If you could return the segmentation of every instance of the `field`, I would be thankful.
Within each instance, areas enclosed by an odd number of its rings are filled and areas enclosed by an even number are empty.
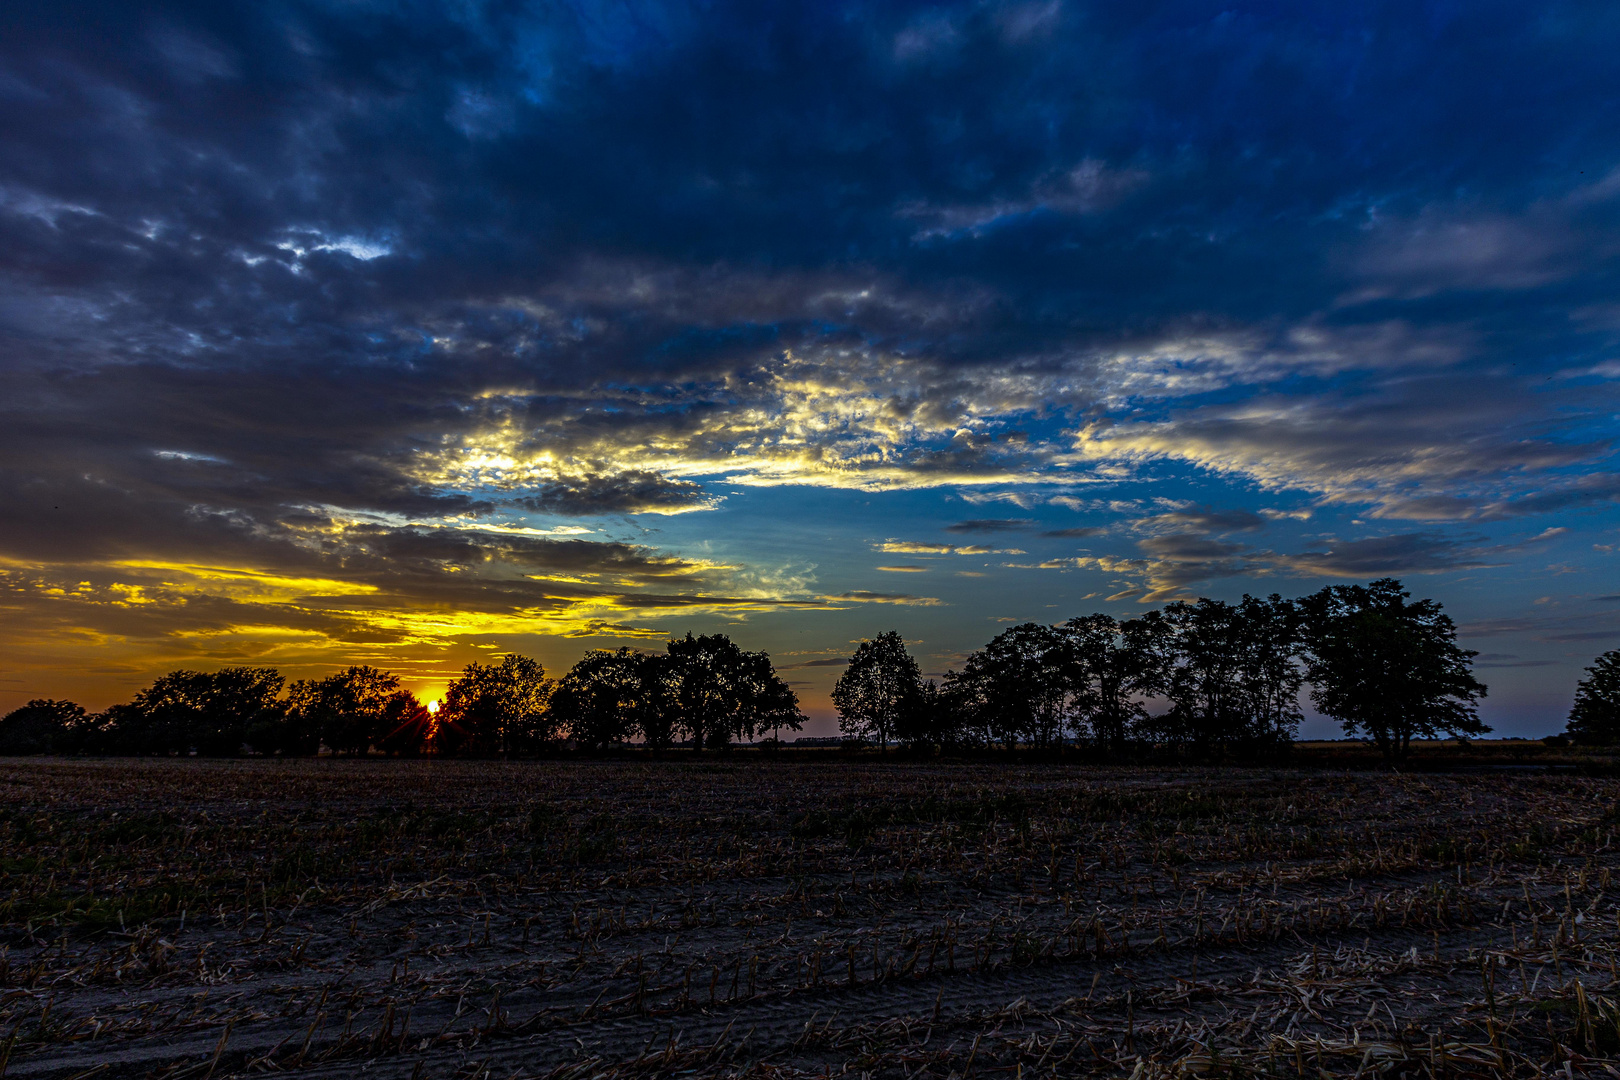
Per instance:
[[[245,1075],[409,1077],[924,1076],[1353,1076],[1618,1075],[1620,888],[1613,880],[1620,781],[1531,772],[1403,775],[1341,771],[1108,769],[1039,765],[794,762],[556,763],[0,761],[0,1074],[9,1077],[219,1077]]]

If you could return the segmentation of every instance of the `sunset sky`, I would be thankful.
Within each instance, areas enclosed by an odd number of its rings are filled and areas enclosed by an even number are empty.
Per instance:
[[[860,638],[898,628],[928,673],[943,672],[1007,625],[1102,611],[1126,617],[1175,598],[1285,594],[1391,574],[1446,605],[1490,690],[1481,715],[1503,735],[1559,730],[1582,667],[1620,642],[1620,273],[1620,7],[1599,3],[639,3],[68,3],[10,5],[0,37],[0,713],[42,695],[107,706],[172,668],[270,664],[297,678],[360,662],[393,669],[430,698],[467,662],[520,651],[559,673],[590,647],[660,648],[667,635],[718,631],[772,655],[825,735],[832,681]]]

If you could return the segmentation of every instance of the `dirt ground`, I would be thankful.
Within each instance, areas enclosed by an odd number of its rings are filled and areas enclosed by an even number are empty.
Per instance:
[[[1285,770],[1134,770],[1051,765],[726,762],[66,761],[0,761],[0,1076],[220,1078],[268,1073],[339,1077],[993,1076],[1432,1076],[1620,1074],[1619,885],[1615,884],[1618,780],[1527,772],[1407,775]]]

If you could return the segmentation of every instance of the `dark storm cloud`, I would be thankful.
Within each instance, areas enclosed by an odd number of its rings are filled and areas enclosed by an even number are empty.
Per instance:
[[[620,475],[604,476],[592,475],[539,485],[537,494],[516,500],[517,504],[539,511],[574,516],[645,512],[692,508],[705,504],[709,500],[701,484],[674,479],[644,470],[634,470]]]
[[[1563,103],[1608,84],[1607,52],[1593,26],[1523,49],[1525,13],[1501,6],[1431,17],[1412,10],[1123,14],[1072,6],[777,6],[768,19],[749,5],[551,8],[546,14],[501,6],[358,12],[313,4],[252,8],[82,4],[18,19],[9,33],[0,103],[9,136],[2,156],[11,344],[21,366],[141,360],[233,375],[219,406],[164,428],[234,462],[235,422],[269,407],[306,440],[340,410],[352,443],[331,448],[345,464],[372,463],[341,496],[372,509],[398,500],[400,452],[469,425],[466,400],[507,382],[543,392],[619,379],[668,385],[779,349],[859,346],[958,362],[1127,348],[1340,306],[1315,333],[1348,336],[1397,315],[1476,326],[1490,317],[1410,294],[1413,275],[1444,290],[1580,289],[1569,268],[1607,258],[1588,238],[1616,212],[1591,115],[1560,123]],[[587,472],[532,496],[560,513],[642,508]],[[1554,191],[1530,162],[1566,161],[1570,180]],[[1500,83],[1455,58],[1481,51],[1497,59]],[[1462,175],[1489,193],[1472,206],[1451,204]],[[331,479],[317,470],[287,478],[308,496]],[[917,466],[961,467],[959,452]]]
[[[655,608],[768,604],[718,568],[648,548],[494,533],[508,510],[572,518],[703,509],[718,498],[712,478],[861,487],[939,486],[1172,462],[1396,520],[1491,521],[1612,504],[1613,304],[1620,205],[1612,60],[1620,26],[1605,6],[1100,6],[1080,4],[353,5],[68,3],[17,7],[0,47],[0,553],[19,597],[66,581],[135,588],[106,568],[133,562],[248,567],[372,587],[384,608],[443,602],[481,611],[565,608],[583,596]],[[1246,510],[1183,509],[1155,515],[1137,554],[1169,585],[1246,572],[1374,573],[1469,568],[1490,560],[1479,542],[1431,532],[1349,541],[1286,557],[1212,538],[1261,528]],[[168,619],[212,627],[262,615],[364,634],[331,598],[277,614],[278,601],[187,593],[149,579]],[[792,603],[932,603],[930,598],[852,591]],[[82,618],[126,625],[140,613],[86,594]],[[953,533],[1036,528],[1022,518],[948,525]]]

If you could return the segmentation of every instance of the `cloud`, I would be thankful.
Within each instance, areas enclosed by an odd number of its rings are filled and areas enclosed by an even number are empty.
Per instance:
[[[93,641],[102,655],[135,657],[140,664],[271,662],[299,671],[346,655],[404,669],[449,647],[494,635],[544,634],[564,638],[656,638],[670,632],[656,622],[674,615],[730,617],[768,611],[833,611],[853,602],[931,603],[929,598],[854,595],[845,599],[757,586],[754,575],[730,564],[672,555],[641,545],[447,524],[391,525],[306,512],[283,522],[233,523],[236,543],[213,552],[210,561],[143,556],[71,561],[0,559],[0,601],[10,613],[5,639],[18,662]]]
[[[1099,22],[1052,3],[852,12],[816,4],[682,6],[653,1],[627,14],[549,6],[336,7],[295,19],[275,7],[37,6],[11,22],[0,48],[0,350],[0,544],[7,650],[68,672],[89,654],[138,670],[167,659],[410,660],[483,635],[654,635],[675,614],[741,615],[952,599],[847,593],[769,570],[827,545],[818,528],[766,543],[798,489],[821,488],[832,526],[884,519],[883,492],[909,492],[926,523],[957,497],[997,514],[1067,506],[1098,525],[1046,531],[1044,539],[1098,538],[1097,551],[1045,565],[1110,578],[1109,595],[1162,596],[1224,578],[1443,572],[1521,559],[1528,550],[1492,537],[1533,514],[1575,527],[1616,513],[1609,342],[1620,191],[1600,106],[1613,83],[1614,26],[1578,12],[1552,33],[1537,9],[1473,5],[1441,19],[1410,5],[1211,19],[1182,8],[1141,6]],[[877,550],[909,556],[1024,556],[1018,549],[890,539]],[[1271,541],[1262,524],[1312,517],[1344,541]],[[1042,530],[1034,518],[984,518],[952,525],[950,537]],[[656,544],[561,531],[630,515]]]
[[[1150,179],[1149,174],[1139,169],[1115,168],[1102,161],[1088,158],[1069,169],[1037,179],[1025,192],[987,202],[950,204],[915,202],[900,207],[899,216],[917,221],[920,227],[912,236],[915,241],[939,241],[982,237],[987,231],[1016,224],[1037,215],[1054,214],[1084,216],[1109,210]]]
[[[1485,545],[1432,532],[1399,534],[1320,543],[1315,549],[1294,553],[1280,552],[1188,532],[1176,532],[1138,539],[1135,555],[1086,555],[1049,559],[1035,564],[1003,564],[1013,568],[1069,571],[1082,570],[1101,571],[1126,588],[1111,595],[1110,600],[1132,598],[1146,604],[1193,597],[1193,587],[1228,578],[1351,579],[1451,572],[1500,565],[1505,555],[1536,541],[1513,545]]]
[[[1300,576],[1361,578],[1418,573],[1433,573],[1490,566],[1489,554],[1478,548],[1436,533],[1418,532],[1323,544],[1319,549],[1290,556],[1279,563]]]
[[[1236,509],[1218,512],[1206,507],[1201,509],[1181,509],[1140,518],[1133,523],[1138,529],[1153,530],[1171,530],[1179,532],[1214,534],[1257,531],[1267,526],[1266,518],[1255,512],[1243,509]]]
[[[944,531],[952,533],[991,533],[1025,531],[1034,525],[1033,519],[1019,518],[1015,519],[974,519],[957,522],[945,527]]]
[[[1498,669],[1527,668],[1551,666],[1557,666],[1559,662],[1548,660],[1527,660],[1519,659],[1513,654],[1504,654],[1482,653],[1474,661],[1473,667],[1483,669]]]
[[[997,554],[1023,554],[1019,549],[997,549],[982,545],[949,545],[925,542],[903,541],[890,539],[876,545],[877,550],[886,553],[932,555],[974,555]]]
[[[1515,431],[1514,393],[1483,377],[1465,388],[1448,384],[1442,397],[1431,380],[1406,380],[1356,400],[1258,398],[1237,406],[1215,406],[1161,420],[1089,426],[1078,432],[1076,450],[1088,458],[1148,462],[1170,460],[1188,463],[1217,476],[1242,477],[1268,491],[1299,489],[1317,494],[1328,503],[1369,506],[1376,517],[1428,520],[1492,520],[1614,498],[1614,485],[1600,474],[1561,483],[1557,476],[1570,470],[1593,467],[1607,458],[1608,448],[1598,441],[1554,441]]]
[[[831,600],[859,603],[890,604],[905,606],[939,606],[944,602],[939,599],[931,597],[921,597],[908,594],[882,593],[861,590],[857,590],[834,595]]]
[[[1392,295],[1422,297],[1447,289],[1514,290],[1532,288],[1551,282],[1569,272],[1568,254],[1578,239],[1569,233],[1567,223],[1542,212],[1530,218],[1495,215],[1455,215],[1436,205],[1414,219],[1381,221],[1354,256],[1354,271],[1369,283],[1350,297],[1359,303]]]
[[[515,500],[515,504],[537,511],[574,516],[606,514],[675,513],[711,509],[719,502],[719,498],[707,495],[701,485],[690,481],[673,479],[645,470],[634,470],[611,476],[589,475],[541,484],[534,493]]]

